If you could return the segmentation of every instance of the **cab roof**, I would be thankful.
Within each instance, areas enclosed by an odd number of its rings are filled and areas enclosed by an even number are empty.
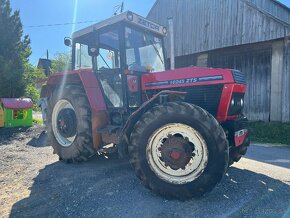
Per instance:
[[[77,38],[79,37],[100,29],[107,26],[124,21],[131,24],[135,25],[153,32],[160,35],[166,35],[167,30],[166,27],[160,25],[154,22],[150,21],[145,18],[130,11],[128,11],[118,15],[117,15],[105,20],[73,33],[73,38]]]

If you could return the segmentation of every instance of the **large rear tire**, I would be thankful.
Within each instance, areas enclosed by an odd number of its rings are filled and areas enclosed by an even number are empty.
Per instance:
[[[130,138],[129,152],[130,160],[138,176],[146,187],[163,196],[184,199],[201,196],[207,192],[211,191],[222,178],[228,166],[229,154],[228,143],[224,131],[214,117],[200,107],[186,103],[169,103],[165,105],[156,106],[144,114],[135,126]]]
[[[48,103],[48,120],[47,124],[49,144],[54,148],[54,152],[59,155],[60,159],[69,162],[79,162],[86,161],[96,153],[93,147],[91,121],[91,112],[85,92],[81,86],[68,86],[63,89],[63,91],[59,90],[55,90],[50,97]]]

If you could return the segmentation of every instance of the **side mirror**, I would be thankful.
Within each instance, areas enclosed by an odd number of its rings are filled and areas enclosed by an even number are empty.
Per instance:
[[[72,45],[72,39],[68,37],[65,37],[64,40],[64,44],[69,47],[73,46]]]
[[[99,54],[99,48],[100,47],[96,46],[89,45],[88,48],[88,54],[93,57],[97,57]]]

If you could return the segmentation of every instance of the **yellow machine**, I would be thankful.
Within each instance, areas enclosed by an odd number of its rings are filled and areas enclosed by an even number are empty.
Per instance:
[[[1,103],[0,105],[0,128],[3,127],[4,127],[4,113]]]

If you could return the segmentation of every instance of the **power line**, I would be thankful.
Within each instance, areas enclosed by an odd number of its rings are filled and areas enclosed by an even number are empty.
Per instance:
[[[64,23],[48,24],[32,25],[28,26],[24,26],[24,27],[29,28],[36,28],[47,27],[62,26],[72,25],[79,24],[92,23],[96,23],[100,21],[101,20],[90,20],[92,21],[88,21],[72,22]]]

